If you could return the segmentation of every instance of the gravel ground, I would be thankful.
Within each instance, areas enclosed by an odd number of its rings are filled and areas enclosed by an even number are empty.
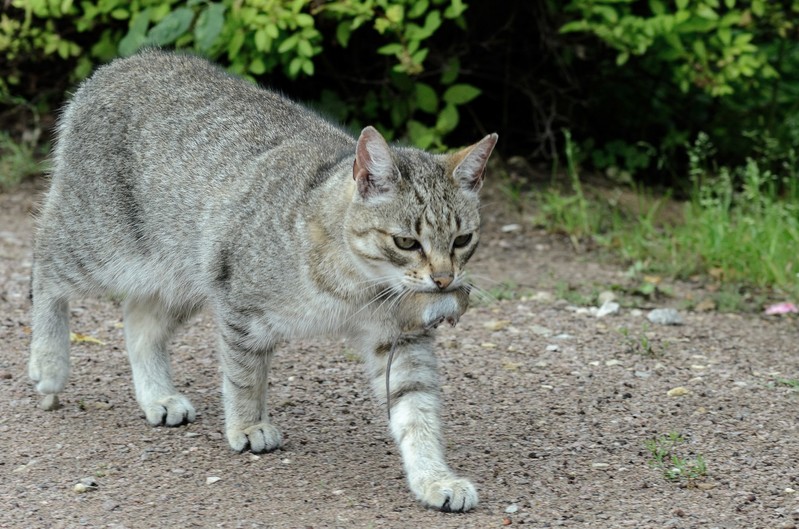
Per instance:
[[[438,343],[444,403],[443,419],[451,465],[476,483],[482,500],[474,512],[457,515],[425,510],[414,501],[405,484],[399,456],[386,430],[385,411],[371,398],[359,365],[345,342],[299,342],[280,350],[272,377],[273,419],[284,430],[285,448],[262,456],[231,453],[224,438],[219,375],[210,318],[199,316],[175,339],[174,350],[175,377],[199,412],[196,423],[178,428],[149,427],[136,405],[123,343],[120,308],[114,301],[88,300],[72,304],[72,331],[103,342],[82,341],[72,344],[73,373],[56,412],[43,412],[25,370],[30,335],[27,297],[31,256],[32,211],[43,183],[34,181],[0,199],[0,527],[64,528],[69,527],[333,527],[486,528],[507,526],[617,528],[796,528],[799,521],[799,391],[789,384],[799,378],[796,318],[683,311],[684,326],[664,326],[647,323],[646,311],[659,305],[678,307],[687,299],[703,295],[699,285],[672,285],[674,297],[654,302],[628,296],[619,288],[632,285],[623,271],[592,262],[592,253],[577,255],[561,241],[526,228],[504,232],[501,227],[519,218],[489,205],[483,242],[471,268],[489,290],[493,281],[513,280],[515,299],[478,303],[468,311],[457,328],[442,330]],[[622,306],[620,312],[601,318],[560,298],[566,285],[575,286],[578,293],[615,288]],[[658,469],[646,441],[674,432],[683,436],[671,452],[684,460]],[[700,457],[707,463],[705,475],[689,475]],[[669,480],[665,473],[676,466],[683,474]]]

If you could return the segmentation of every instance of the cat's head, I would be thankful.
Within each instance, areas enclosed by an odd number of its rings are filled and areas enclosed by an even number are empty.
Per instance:
[[[357,144],[353,172],[355,191],[347,222],[348,243],[358,265],[375,285],[386,285],[397,290],[432,292],[453,290],[463,286],[464,266],[476,249],[479,241],[480,218],[478,193],[482,186],[487,161],[497,141],[497,134],[488,135],[477,143],[453,154],[434,155],[417,149],[390,147],[376,129],[368,127],[362,131]]]

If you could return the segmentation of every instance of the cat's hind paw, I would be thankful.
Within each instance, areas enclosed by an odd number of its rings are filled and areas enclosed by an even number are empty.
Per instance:
[[[164,425],[169,426],[177,426],[189,423],[194,422],[196,415],[195,409],[187,398],[180,394],[175,394],[153,400],[147,404],[141,405],[147,420],[151,425],[158,426]]]
[[[254,453],[271,452],[281,447],[282,443],[282,435],[279,429],[270,423],[259,423],[243,429],[233,428],[227,428],[227,435],[228,441],[232,449],[239,452],[248,450]]]
[[[417,496],[426,506],[434,508],[444,512],[465,512],[474,508],[478,502],[478,496],[474,485],[468,480],[452,476],[452,477],[440,479],[421,484],[413,489]]]

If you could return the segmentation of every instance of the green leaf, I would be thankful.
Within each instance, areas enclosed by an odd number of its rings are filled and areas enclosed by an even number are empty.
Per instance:
[[[391,43],[381,47],[377,49],[377,53],[384,55],[395,55],[400,53],[403,49],[401,44],[397,43]]]
[[[345,48],[347,47],[349,40],[351,36],[352,28],[350,21],[343,21],[338,24],[336,31],[336,37],[340,45]]]
[[[311,76],[314,74],[314,64],[311,60],[306,58],[302,64],[302,70],[306,75]]]
[[[194,17],[194,11],[187,7],[181,7],[171,12],[148,32],[147,37],[148,43],[158,46],[163,46],[172,43],[185,33],[190,27]]]
[[[443,69],[440,80],[441,84],[445,85],[449,85],[453,83],[457,78],[459,74],[460,66],[460,62],[457,58],[453,58],[448,62],[446,63]]]
[[[408,135],[411,142],[421,149],[428,149],[435,139],[435,131],[415,120],[410,120],[407,125]]]
[[[465,11],[467,7],[462,0],[451,0],[451,5],[444,11],[444,16],[449,19],[453,19],[458,17]]]
[[[682,11],[686,9],[689,3],[689,0],[676,0],[676,5],[679,11]]]
[[[453,130],[457,127],[459,120],[459,115],[456,107],[452,104],[447,104],[442,110],[438,117],[436,125],[436,131],[443,135]]]
[[[256,48],[260,52],[264,52],[269,50],[271,42],[271,40],[267,33],[264,29],[260,29],[255,32],[254,36],[254,40]]]
[[[255,57],[250,63],[248,69],[251,72],[256,75],[262,75],[266,70],[266,66],[264,62],[260,57]]]
[[[462,105],[472,100],[481,94],[481,90],[471,85],[465,84],[457,84],[448,88],[443,95],[443,100],[452,105]]]
[[[224,19],[225,5],[218,3],[209,3],[207,7],[200,13],[194,31],[194,36],[197,48],[202,51],[208,51],[213,45],[223,29],[224,23]],[[268,49],[267,47],[260,51]]]
[[[404,17],[404,10],[402,5],[395,4],[386,9],[385,14],[386,18],[391,22],[395,24],[401,23]]]
[[[150,8],[146,8],[138,13],[132,18],[128,32],[119,42],[117,49],[120,56],[125,57],[132,55],[145,44],[147,40],[146,35],[147,29],[149,25],[150,15]]]
[[[588,31],[590,28],[588,21],[584,20],[576,20],[567,23],[560,27],[559,32],[562,33],[568,33],[575,32]]]
[[[431,114],[436,113],[438,106],[438,97],[434,89],[429,85],[418,81],[415,85],[415,98],[417,107],[423,111]]]
[[[297,32],[288,37],[281,43],[277,49],[278,53],[282,54],[290,50],[296,46],[300,36]],[[299,71],[299,66],[297,66],[296,70]]]
[[[234,59],[237,57],[240,50],[245,40],[245,35],[243,29],[238,29],[228,43],[227,49],[228,55],[230,59]],[[243,65],[239,65],[242,69],[243,69]]]
[[[299,39],[298,41],[297,50],[298,54],[305,57],[311,57],[313,54],[313,48],[309,41],[305,39]]]
[[[427,10],[429,6],[429,0],[416,0],[409,10],[407,14],[407,18],[417,18],[423,15]]]

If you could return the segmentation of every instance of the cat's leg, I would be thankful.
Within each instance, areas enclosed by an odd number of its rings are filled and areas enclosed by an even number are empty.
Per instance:
[[[450,469],[445,460],[439,415],[439,386],[436,361],[433,351],[433,339],[429,334],[414,337],[402,338],[397,342],[390,371],[389,390],[391,407],[390,412],[390,429],[399,448],[411,490],[421,502],[428,506],[445,511],[463,512],[474,508],[478,500],[477,491],[469,480],[459,477]],[[385,402],[386,390],[385,378],[387,357],[394,343],[382,343],[368,350],[367,363],[375,393],[381,401]]]
[[[130,299],[125,302],[124,311],[124,325],[125,339],[131,365],[137,400],[149,423],[156,425],[175,426],[195,421],[195,409],[186,397],[179,393],[173,385],[169,353],[167,348],[169,341],[177,327],[191,315],[191,310],[170,309],[159,299],[153,297],[144,299]]]
[[[31,353],[29,361],[29,376],[36,384],[37,391],[46,395],[59,393],[64,389],[69,375],[70,366],[69,351],[70,344],[69,333],[69,321],[68,294],[59,286],[63,282],[51,274],[51,268],[40,259],[34,261],[31,290],[32,300],[32,332]]]
[[[255,344],[245,329],[235,323],[221,322],[219,346],[223,375],[223,393],[226,433],[230,447],[239,452],[249,450],[255,453],[273,451],[282,445],[282,436],[280,430],[271,423],[268,413],[267,400],[268,376],[274,350],[273,346],[263,347]]]

